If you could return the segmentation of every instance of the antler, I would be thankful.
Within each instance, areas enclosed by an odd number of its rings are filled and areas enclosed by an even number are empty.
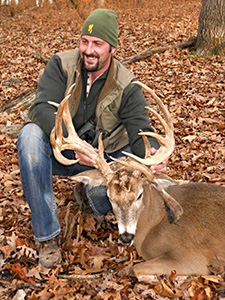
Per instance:
[[[143,136],[144,143],[145,147],[145,158],[143,159],[130,153],[124,152],[123,153],[128,156],[134,159],[143,164],[148,165],[156,165],[167,159],[170,156],[174,149],[175,143],[173,133],[173,125],[171,117],[166,107],[152,89],[142,83],[138,81],[134,81],[133,83],[137,84],[142,87],[146,89],[152,96],[156,102],[159,106],[164,116],[165,120],[154,110],[148,107],[145,107],[154,114],[159,120],[163,127],[165,131],[165,137],[162,136],[156,133],[150,132],[140,132],[139,134]],[[160,148],[152,157],[150,151],[150,145],[146,136],[150,136],[156,138],[160,144]]]
[[[51,132],[50,136],[50,140],[55,158],[61,163],[65,165],[71,165],[77,163],[79,159],[75,160],[71,160],[62,155],[61,151],[67,150],[71,150],[78,151],[85,155],[93,160],[103,175],[106,181],[110,181],[113,173],[109,166],[104,158],[104,152],[102,139],[100,133],[99,139],[99,143],[98,154],[94,148],[90,146],[87,142],[81,139],[76,132],[73,124],[68,104],[71,94],[70,94],[75,84],[73,84],[69,89],[66,96],[59,104],[49,101],[49,104],[56,106],[58,108],[55,121],[55,125]],[[68,134],[67,138],[63,136],[62,122],[64,122]]]
[[[163,199],[167,210],[168,210],[168,216],[170,223],[176,223],[179,219],[183,213],[183,209],[177,201],[167,193],[159,183],[151,171],[147,166],[155,165],[160,163],[166,159],[170,156],[174,149],[175,143],[173,133],[173,126],[171,117],[166,107],[159,98],[154,92],[154,91],[144,84],[138,81],[134,81],[133,83],[137,84],[149,91],[150,93],[157,103],[162,111],[165,118],[165,120],[155,111],[148,107],[146,108],[150,111],[158,118],[162,125],[165,131],[165,137],[161,136],[158,134],[150,132],[141,132],[138,134],[142,135],[145,147],[145,158],[143,159],[137,156],[130,153],[122,152],[129,157],[133,159],[128,161],[120,159],[113,159],[116,161],[126,166],[142,172],[147,177],[149,181],[153,183]],[[161,147],[155,154],[151,156],[151,147],[149,142],[146,136],[151,136],[155,138],[159,141]]]

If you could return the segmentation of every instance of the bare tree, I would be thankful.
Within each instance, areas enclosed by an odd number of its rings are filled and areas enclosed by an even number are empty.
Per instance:
[[[221,54],[221,55],[225,53],[225,0],[202,0],[202,6],[199,18],[199,23],[198,30],[197,39],[195,47],[196,51],[196,54],[206,56],[206,55]]]

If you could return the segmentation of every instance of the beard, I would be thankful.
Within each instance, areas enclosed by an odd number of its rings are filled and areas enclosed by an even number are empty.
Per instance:
[[[86,70],[86,71],[90,72],[94,72],[98,71],[99,67],[99,57],[97,56],[93,56],[95,55],[88,56],[84,54],[83,53],[84,57],[84,66]],[[89,65],[89,64],[85,62],[85,57],[93,57],[97,58],[97,62],[93,65]]]

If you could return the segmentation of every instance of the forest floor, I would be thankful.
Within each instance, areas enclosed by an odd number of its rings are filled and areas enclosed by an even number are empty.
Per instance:
[[[171,269],[171,276],[159,276],[149,283],[139,282],[124,271],[142,259],[137,254],[134,247],[126,247],[119,244],[116,222],[113,213],[108,214],[103,221],[92,213],[81,211],[73,197],[73,182],[68,178],[54,177],[54,190],[58,206],[60,223],[62,230],[62,260],[59,265],[49,269],[36,264],[38,255],[32,232],[30,211],[23,195],[17,156],[16,139],[1,133],[0,139],[0,299],[28,300],[39,299],[123,299],[224,299],[225,279],[224,267],[215,271],[212,276],[180,278]],[[225,183],[225,58],[217,57],[196,57],[187,50],[171,49],[160,54],[156,54],[134,63],[125,65],[135,74],[137,79],[150,86],[168,107],[173,119],[175,131],[176,147],[168,162],[168,175],[176,179],[207,182],[220,185]],[[71,4],[66,5],[59,2],[51,6],[47,4],[38,8],[25,8],[20,11],[12,11],[6,7],[1,7],[1,29],[0,36],[1,50],[0,72],[1,76],[0,97],[0,106],[11,101],[22,93],[28,93],[35,90],[40,72],[46,64],[37,57],[44,57],[48,59],[57,52],[77,47],[82,24],[92,9],[96,8],[93,2],[86,0],[75,9]],[[154,0],[137,5],[131,1],[108,1],[108,8],[114,9],[118,12],[119,32],[119,46],[115,56],[121,60],[149,48],[177,44],[197,35],[198,19],[201,7],[201,0],[186,1],[182,0]],[[11,113],[1,111],[0,116],[0,125],[23,124],[23,111],[19,109]],[[150,94],[145,94],[149,104],[153,104]],[[157,127],[157,122],[152,124]]]

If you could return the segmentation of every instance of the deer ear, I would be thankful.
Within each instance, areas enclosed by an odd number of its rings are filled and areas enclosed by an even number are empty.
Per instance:
[[[172,197],[168,194],[165,191],[165,194],[163,196],[165,206],[168,216],[169,223],[176,223],[178,222],[180,218],[183,213],[183,210],[179,203]]]
[[[100,171],[97,169],[93,169],[95,170],[90,170],[82,172],[76,175],[70,177],[72,180],[84,183],[84,185],[88,185],[93,187],[101,185],[106,185],[105,180],[102,176]]]
[[[183,210],[180,204],[170,195],[166,192],[158,179],[155,179],[153,183],[153,184],[163,199],[168,216],[168,219],[170,223],[177,223],[183,213]]]

